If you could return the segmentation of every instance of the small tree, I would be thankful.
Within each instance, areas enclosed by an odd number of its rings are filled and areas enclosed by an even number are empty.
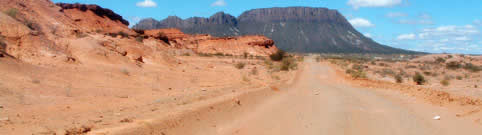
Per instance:
[[[275,53],[270,55],[270,59],[274,61],[279,61],[283,60],[284,55],[285,57],[285,52],[283,50],[279,50]]]
[[[413,75],[413,81],[417,83],[417,85],[422,85],[426,83],[426,81],[423,75],[418,72],[417,71],[414,77]]]
[[[403,79],[401,75],[396,75],[395,78],[396,82],[399,83],[403,83]]]

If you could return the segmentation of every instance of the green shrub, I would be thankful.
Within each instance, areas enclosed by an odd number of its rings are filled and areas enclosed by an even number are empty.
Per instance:
[[[142,43],[143,43],[144,37],[145,36],[137,36],[136,39],[137,42]]]
[[[463,78],[464,77],[457,75],[459,76],[456,76],[457,81],[458,80],[462,80]]]
[[[422,85],[426,83],[425,77],[421,74],[418,72],[417,71],[414,77],[413,75],[413,81],[418,85]]]
[[[474,65],[471,63],[466,63],[463,68],[471,72],[478,72],[482,70],[482,67]]]
[[[238,69],[243,69],[245,67],[245,63],[241,62],[239,62],[235,64],[235,67]]]
[[[119,35],[123,38],[126,38],[130,36],[126,33],[122,31],[121,31],[117,33],[119,34],[117,35]]]
[[[428,76],[432,75],[432,73],[428,71],[424,71],[423,74]]]
[[[272,54],[269,56],[271,60],[276,61],[282,61],[285,56],[286,53],[282,50],[278,50],[276,53]]]
[[[11,17],[16,19],[16,17],[18,13],[18,9],[14,8],[10,8],[10,9],[4,12],[6,14]]]
[[[288,58],[284,58],[281,63],[281,67],[280,69],[284,71],[293,70],[295,70],[297,67],[297,63],[295,59],[290,57]]]
[[[434,61],[437,63],[445,63],[447,61],[445,59],[441,57],[436,57],[438,58]]]
[[[445,79],[441,80],[440,83],[444,86],[448,86],[449,84],[449,80]]]

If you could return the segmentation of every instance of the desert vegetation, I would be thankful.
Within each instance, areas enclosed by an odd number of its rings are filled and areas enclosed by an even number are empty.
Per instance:
[[[413,85],[417,85],[423,87],[437,88],[443,90],[465,90],[476,91],[482,77],[481,68],[482,70],[482,60],[480,56],[460,55],[441,54],[439,55],[383,55],[351,54],[347,54],[343,55],[339,54],[322,54],[317,59],[331,63],[343,69],[345,73],[355,79],[366,78],[373,80],[378,80],[387,81],[400,84]]]

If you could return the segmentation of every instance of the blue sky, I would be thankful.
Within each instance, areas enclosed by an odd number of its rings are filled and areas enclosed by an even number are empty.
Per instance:
[[[418,0],[121,0],[53,0],[54,2],[81,3],[96,4],[113,10],[128,20],[131,24],[135,24],[139,19],[151,17],[160,20],[170,15],[174,15],[184,18],[195,16],[208,17],[217,12],[222,11],[238,17],[243,11],[256,8],[299,6],[324,7],[338,10],[362,33],[380,43],[399,48],[436,53],[457,53],[482,54],[482,0]]]

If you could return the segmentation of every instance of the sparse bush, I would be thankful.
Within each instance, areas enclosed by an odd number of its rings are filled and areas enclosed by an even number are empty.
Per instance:
[[[274,61],[282,61],[285,55],[285,52],[283,50],[279,50],[275,53],[270,55],[270,59]]]
[[[129,37],[130,36],[126,33],[122,31],[115,33],[109,33],[108,35],[115,38],[116,37],[120,35],[122,39],[123,38]]]
[[[249,54],[246,52],[243,53],[243,58],[246,59],[248,58]]]
[[[127,76],[130,76],[130,72],[127,70],[129,69],[123,68],[121,69],[121,73],[122,73]]]
[[[363,70],[364,69],[363,65],[358,64],[354,64],[353,66],[352,64],[352,69],[357,70]]]
[[[295,70],[297,67],[297,63],[295,59],[290,57],[291,58],[284,58],[281,63],[281,67],[280,69],[284,71],[293,70]]]
[[[381,74],[383,75],[381,76],[387,76],[385,75],[394,76],[395,74],[395,72],[391,69],[386,68],[384,69],[383,69]]]
[[[404,67],[408,69],[413,68],[417,68],[417,66],[413,65],[408,65]]]
[[[418,72],[417,71],[414,77],[413,75],[413,81],[418,85],[422,85],[426,83],[425,77],[421,74]]]
[[[459,62],[453,61],[452,61],[448,63],[447,62],[446,67],[447,69],[454,70],[461,68],[462,66]]]
[[[160,32],[157,34],[157,38],[160,40],[164,41],[164,42],[169,44],[169,39],[167,35],[168,34],[162,33],[164,32]]]
[[[191,56],[191,54],[189,53],[183,53],[182,56]]]
[[[428,71],[424,71],[423,74],[427,76],[433,75],[432,74],[432,73]]]
[[[199,56],[204,57],[212,57],[214,55],[207,53],[198,53]]]
[[[220,52],[218,52],[213,55],[218,56],[224,56],[226,55]]]
[[[78,38],[83,38],[88,36],[88,35],[82,32],[79,31],[75,33],[75,36]]]
[[[257,68],[253,68],[250,72],[251,75],[258,75],[258,72]]]
[[[441,80],[440,83],[444,86],[448,86],[449,84],[449,80],[445,79]]]
[[[475,64],[470,63],[466,63],[463,68],[471,72],[478,72],[482,70],[482,67],[474,65]]]
[[[126,33],[122,31],[121,31],[117,33],[119,34],[117,35],[119,35],[123,38],[126,38],[130,36]]]
[[[454,57],[452,55],[448,55],[447,58],[450,59]]]
[[[243,69],[245,67],[245,63],[241,62],[239,62],[235,64],[235,67],[238,69]]]
[[[145,30],[135,29],[133,29],[134,31],[140,35],[144,35],[145,34]]]
[[[40,84],[40,80],[36,79],[34,79],[33,78],[32,83],[36,84]]]
[[[367,78],[366,73],[364,71],[361,70],[357,71],[351,72],[351,76],[356,79],[361,78]]]
[[[23,22],[25,26],[26,26],[30,29],[33,30],[37,30],[39,28],[38,24],[37,24],[30,20],[24,20],[24,22]]]
[[[137,42],[142,43],[143,43],[144,37],[145,36],[137,36],[136,39]]]
[[[5,51],[7,47],[7,45],[0,36],[0,51]]]
[[[437,63],[444,63],[447,61],[445,59],[441,57],[437,57],[435,61]]]
[[[456,76],[457,81],[458,80],[462,80],[463,78],[464,77],[457,75],[459,76]]]
[[[403,83],[403,79],[401,75],[397,75],[394,77],[396,81],[396,83]]]
[[[15,8],[11,8],[6,11],[4,13],[11,17],[16,19],[16,17],[18,13],[18,9]]]
[[[366,74],[363,70],[359,70],[347,69],[346,72],[347,74],[352,75],[350,76],[356,79],[361,78],[366,78]]]

